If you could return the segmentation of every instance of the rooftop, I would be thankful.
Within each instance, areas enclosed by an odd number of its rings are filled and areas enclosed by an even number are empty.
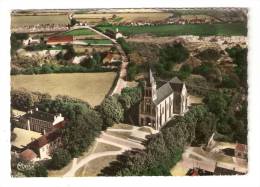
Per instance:
[[[33,118],[45,121],[52,122],[54,121],[55,116],[56,115],[45,112],[36,110],[32,110],[30,111],[23,117],[28,118]]]
[[[36,148],[36,149],[40,148],[53,141],[57,139],[61,134],[62,133],[58,130],[56,129],[44,135],[32,142],[28,145],[31,148]]]
[[[53,36],[48,38],[48,43],[57,42],[72,42],[73,40],[73,36]]]
[[[170,84],[168,83],[165,84],[158,89],[157,90],[157,99],[153,102],[156,104],[158,104],[171,94],[173,93],[173,90]]]

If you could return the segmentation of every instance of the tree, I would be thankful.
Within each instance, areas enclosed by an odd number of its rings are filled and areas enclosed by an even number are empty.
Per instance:
[[[128,64],[127,77],[129,81],[133,81],[138,73],[138,66],[137,65],[133,63],[130,63]]]
[[[49,167],[52,169],[60,169],[67,165],[70,161],[71,160],[71,156],[69,152],[67,150],[60,148],[59,148],[55,150],[52,156],[51,163],[50,161]]]
[[[227,75],[225,75],[224,77],[223,75],[222,85],[223,87],[228,88],[237,88],[239,86],[238,82],[234,79]]]
[[[22,40],[24,40],[28,38],[30,36],[26,33],[12,33],[10,38],[11,42],[11,54],[13,55],[16,51],[18,49],[22,46]]]
[[[192,73],[192,69],[191,65],[187,64],[183,64],[182,67],[181,67],[179,72],[178,73],[178,77],[183,80],[183,79],[187,79],[190,75]]]
[[[235,71],[237,75],[240,79],[243,86],[246,87],[247,87],[247,57],[248,49],[246,48],[240,48],[242,47],[238,45],[232,48],[227,48],[226,50],[229,55],[233,60],[234,62],[237,66],[235,69]]]
[[[123,107],[124,105],[124,109],[128,109],[134,105],[140,102],[141,98],[141,96],[142,92],[141,87],[135,87],[133,88],[128,87],[124,88],[121,92],[121,95],[119,97],[119,101],[122,105]]]
[[[211,61],[217,61],[221,56],[220,52],[218,50],[210,48],[206,49],[200,52],[196,55],[196,57],[202,60]]]
[[[198,122],[196,126],[196,130],[195,132],[196,136],[195,140],[197,144],[206,144],[211,136],[215,131],[216,129],[217,119],[215,115],[211,113],[208,112],[205,116],[203,120]]]
[[[189,51],[180,43],[179,43],[172,45],[168,45],[164,48],[160,50],[160,62],[163,62],[168,63],[166,62],[179,63],[184,62],[189,56]]]
[[[98,108],[98,110],[101,114],[102,115],[105,122],[104,127],[105,128],[112,125],[111,123],[118,123],[123,120],[124,115],[124,111],[122,106],[120,102],[118,100],[117,96],[108,96],[110,97],[106,97],[102,103]]]
[[[125,40],[125,39],[121,37],[117,39],[117,41],[121,46],[125,53],[127,54],[131,53],[132,50],[130,46]]]
[[[207,105],[209,109],[209,111],[217,115],[218,116],[223,116],[225,114],[228,104],[228,103],[225,97],[222,93],[216,92],[218,93],[209,93],[204,99],[204,101]]]
[[[74,49],[72,45],[66,45],[62,47],[67,50],[67,51],[64,56],[63,58],[66,60],[69,60],[73,58],[76,54]]]
[[[117,15],[115,14],[113,14],[112,19],[118,18],[117,17]]]
[[[36,166],[34,168],[35,173],[35,177],[47,177],[48,175],[47,169],[44,165],[40,164],[36,164]]]

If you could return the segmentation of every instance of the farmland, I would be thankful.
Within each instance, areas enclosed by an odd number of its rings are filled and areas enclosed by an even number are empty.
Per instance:
[[[216,24],[199,24],[193,25],[195,24],[181,25],[169,25],[147,26],[101,26],[97,28],[105,32],[106,29],[110,29],[115,31],[117,27],[123,34],[128,35],[143,34],[145,33],[157,36],[167,36],[188,35],[196,35],[201,36],[220,35],[226,36],[239,35],[247,35],[247,28],[245,23],[220,23]]]
[[[65,15],[43,15],[39,16],[11,16],[12,27],[27,26],[31,26],[39,24],[68,24],[69,22],[68,17]]]
[[[101,13],[93,14],[95,13],[81,14],[75,14],[75,18],[78,20],[82,21],[86,21],[89,23],[97,24],[98,23],[102,21],[102,19],[105,19],[109,21],[110,22],[129,22],[142,21],[146,21],[150,22],[163,20],[168,18],[168,17],[172,15],[172,13],[162,12],[142,12],[126,13],[122,13],[116,12],[114,13]],[[116,18],[113,19],[113,15],[116,15]]]
[[[59,94],[78,98],[86,101],[93,106],[100,104],[111,87],[116,76],[116,73],[112,72],[108,72],[104,73],[83,73],[61,74],[56,74],[34,75],[19,75],[11,77],[11,84],[14,89],[23,88],[33,91],[37,91],[47,93],[54,97]]]
[[[84,42],[90,45],[94,44],[95,46],[95,44],[98,45],[96,44],[100,45],[104,45],[113,44],[112,41],[111,41],[107,39],[87,39],[89,40],[84,40]]]
[[[92,31],[87,29],[76,29],[74,30],[73,30],[63,33],[63,35],[72,36],[77,36],[88,35],[92,35],[96,34]]]

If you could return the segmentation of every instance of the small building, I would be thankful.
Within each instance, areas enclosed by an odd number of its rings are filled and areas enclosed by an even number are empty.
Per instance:
[[[103,60],[103,64],[110,64],[121,61],[122,59],[121,55],[119,54],[112,53],[108,53]]]
[[[63,45],[68,44],[73,42],[73,36],[51,36],[53,37],[49,37],[47,41],[47,45],[56,45],[58,44]]]
[[[235,157],[241,159],[247,160],[248,158],[247,153],[248,155],[248,149],[247,145],[243,144],[241,144],[237,143],[235,149]]]
[[[139,125],[143,125],[150,126],[158,130],[170,120],[175,115],[184,115],[184,113],[188,111],[188,95],[187,90],[185,84],[176,77],[165,83],[158,88],[156,82],[154,78],[151,69],[149,75],[145,82],[144,88],[144,92],[142,100],[139,106]]]
[[[61,132],[59,129],[55,129],[51,131],[37,139],[29,144],[28,143],[28,148],[33,150],[37,155],[39,158],[40,159],[50,159],[52,154],[53,154],[54,150],[62,146],[61,136]],[[62,124],[61,122],[60,124]]]
[[[47,132],[51,131],[54,127],[57,124],[64,121],[64,116],[63,118],[61,114],[54,115],[56,114],[51,114],[46,112],[40,111],[36,108],[37,109],[31,110],[21,117],[20,123],[20,127],[24,129],[26,129],[30,131],[33,131],[45,134]]]
[[[72,61],[73,64],[79,64],[88,58],[88,56],[84,55],[80,56],[75,56]]]
[[[37,44],[40,44],[41,42],[41,40],[39,39],[34,39],[31,37],[27,38],[29,39],[23,40],[23,45],[26,46]]]

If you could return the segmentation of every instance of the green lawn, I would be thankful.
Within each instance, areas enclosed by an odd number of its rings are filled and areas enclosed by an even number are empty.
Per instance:
[[[92,44],[113,44],[112,41],[111,41],[107,39],[87,39],[89,40],[84,40],[84,42],[91,45]]]
[[[245,23],[220,23],[216,24],[197,24],[175,25],[169,25],[147,26],[99,26],[98,28],[104,31],[107,29],[116,30],[117,27],[122,33],[126,35],[141,34],[145,33],[152,34],[156,36],[166,36],[187,35],[197,35],[201,36],[218,35],[228,36],[235,35],[247,35],[247,27]]]
[[[76,29],[74,30],[73,30],[63,33],[63,35],[70,36],[75,36],[88,35],[92,35],[96,34],[92,31],[88,29]]]

